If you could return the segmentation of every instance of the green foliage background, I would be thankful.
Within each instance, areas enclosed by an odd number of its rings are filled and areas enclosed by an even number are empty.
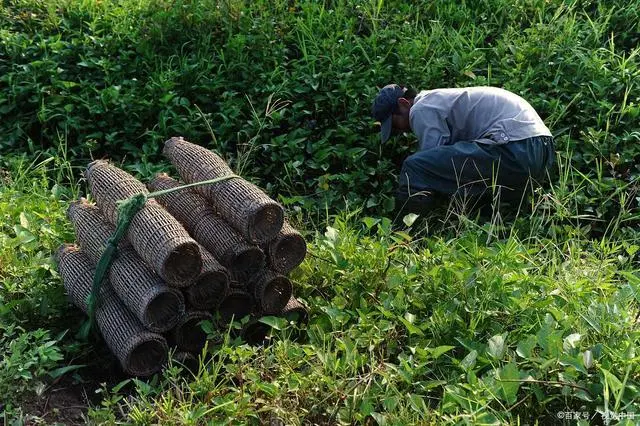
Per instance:
[[[363,205],[372,212],[388,214],[398,166],[411,149],[407,139],[381,147],[368,111],[378,87],[394,81],[422,88],[480,85],[499,85],[524,96],[539,111],[558,139],[557,149],[568,153],[576,167],[589,176],[599,172],[605,193],[640,176],[640,134],[635,124],[640,114],[638,38],[640,11],[636,1],[522,1],[486,0],[453,2],[313,1],[108,1],[98,2],[21,0],[4,2],[0,15],[0,148],[3,152],[46,149],[62,138],[68,142],[74,159],[85,160],[91,155],[126,159],[138,173],[151,173],[158,162],[161,143],[175,134],[223,152],[233,158],[248,152],[253,162],[248,173],[267,188],[306,206],[317,201],[336,211],[346,204]],[[608,220],[613,206],[594,201],[597,194],[585,194],[585,208]],[[287,107],[265,115],[268,99],[286,101]]]
[[[556,424],[576,424],[559,412],[588,412],[598,422],[613,412],[640,415],[639,247],[640,105],[640,4],[633,0],[494,0],[425,2],[368,0],[333,1],[147,0],[4,0],[0,5],[0,353],[0,414],[15,422],[51,421],[50,413],[40,415],[28,408],[63,381],[97,387],[85,418],[95,423],[184,424],[258,424],[281,418],[287,424]],[[67,302],[51,254],[60,243],[74,240],[64,209],[84,191],[80,172],[90,158],[109,157],[143,179],[168,167],[159,154],[163,141],[177,134],[222,153],[237,170],[279,198],[308,237],[310,255],[293,276],[299,297],[311,307],[311,323],[302,330],[273,318],[272,345],[262,348],[227,340],[192,376],[175,364],[150,380],[119,380],[117,363],[99,340],[84,342],[73,336],[83,316]],[[558,168],[552,182],[508,222],[495,210],[487,223],[453,212],[399,229],[391,228],[392,196],[400,163],[413,149],[410,135],[381,146],[368,109],[379,87],[393,81],[424,88],[491,84],[504,87],[525,97],[538,110],[557,138]]]

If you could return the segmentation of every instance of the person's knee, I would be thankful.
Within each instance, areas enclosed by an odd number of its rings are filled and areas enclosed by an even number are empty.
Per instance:
[[[400,172],[398,192],[402,196],[407,197],[420,192],[429,190],[428,178],[429,172],[421,158],[414,154],[414,155],[407,157],[404,161]]]

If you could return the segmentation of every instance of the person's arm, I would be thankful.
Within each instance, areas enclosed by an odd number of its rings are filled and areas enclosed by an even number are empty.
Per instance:
[[[451,133],[446,121],[446,115],[444,111],[429,105],[416,104],[412,107],[410,115],[410,125],[414,133],[418,139],[420,150],[427,150],[438,146],[447,144],[450,141]]]

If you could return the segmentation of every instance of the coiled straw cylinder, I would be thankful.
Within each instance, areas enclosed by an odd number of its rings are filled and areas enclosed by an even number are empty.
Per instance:
[[[301,303],[292,295],[285,307],[284,307],[279,315],[286,318],[290,321],[294,321],[300,323],[304,323],[308,322],[308,311],[306,307]]]
[[[194,353],[200,352],[204,347],[207,339],[207,335],[199,323],[205,320],[212,320],[212,315],[204,311],[188,311],[180,320],[177,326],[169,332],[169,341],[178,348],[183,351]]]
[[[197,191],[212,201],[214,208],[248,241],[255,244],[261,244],[274,238],[282,227],[285,209],[266,195],[260,188],[241,178],[232,178],[215,184],[196,187]],[[199,182],[229,175],[233,173],[226,163],[219,156],[203,147],[190,143],[181,138],[172,138],[165,142],[163,153],[177,169],[183,180],[189,183]]]
[[[217,215],[203,196],[190,189],[185,189],[158,197],[157,201],[165,207],[178,221],[182,223],[189,233],[200,243],[235,276],[245,279],[259,271],[265,265],[265,256],[260,248],[250,244],[230,225],[223,219]],[[181,183],[165,174],[159,174],[147,185],[151,191],[158,191],[179,187]]]
[[[90,191],[96,200],[96,202],[107,220],[115,226],[118,218],[117,202],[128,198],[137,194],[149,194],[144,184],[123,170],[103,160],[97,160],[90,163],[85,172],[85,176],[88,181]]]
[[[200,247],[203,261],[203,267],[201,273],[193,284],[183,290],[186,299],[190,306],[197,310],[215,310],[219,306],[227,292],[229,287],[229,277],[226,270],[204,247]]]
[[[63,244],[57,250],[55,257],[58,264],[58,270],[61,277],[67,294],[73,303],[86,314],[88,313],[88,299],[91,292],[94,273],[93,261],[76,245],[72,244]],[[111,291],[109,286],[103,285],[97,298],[98,302],[104,301],[106,292]]]
[[[168,287],[159,276],[149,269],[129,245],[120,245],[117,255],[108,272],[108,276],[113,288],[122,301],[148,330],[160,333],[164,332],[174,327],[185,310],[185,306],[183,297],[179,290]],[[115,228],[105,221],[98,208],[82,200],[70,205],[67,214],[76,231],[76,238],[82,249],[92,261],[94,265],[98,263],[108,240],[115,233]]]
[[[250,285],[253,295],[258,302],[261,310],[265,314],[274,314],[279,312],[284,309],[291,297],[293,289],[291,281],[286,277],[270,270],[267,270],[256,277],[255,281]]]
[[[149,200],[145,205],[133,218],[128,229],[127,236],[135,250],[158,275],[172,286],[183,287],[191,283],[201,270],[202,262],[197,244],[177,220],[153,200]],[[147,191],[143,184],[124,171],[103,161],[93,161],[85,172],[92,193],[107,220],[113,225],[117,225],[117,211],[116,202]]]
[[[142,325],[120,301],[106,281],[102,286],[98,304],[95,313],[96,322],[108,347],[117,357],[126,373],[137,376],[148,376],[158,372],[167,361],[168,353],[168,347],[166,341],[161,335],[147,331]],[[71,246],[67,245],[58,250],[59,271],[64,283],[65,288],[76,306],[87,313],[87,300],[92,290],[92,279],[95,272],[88,256],[81,252],[77,246]]]
[[[253,311],[254,305],[254,299],[248,292],[241,290],[232,288],[223,300],[219,307],[218,311],[223,324],[229,323],[232,319],[239,320],[248,315]]]
[[[265,245],[264,250],[267,254],[270,268],[282,274],[287,274],[292,270],[303,262],[305,258],[307,250],[306,242],[300,233],[296,230],[285,220],[282,229],[274,239]]]

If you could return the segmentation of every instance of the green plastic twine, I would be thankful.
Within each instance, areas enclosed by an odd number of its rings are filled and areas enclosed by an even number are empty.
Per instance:
[[[238,177],[238,175],[233,174],[205,181],[180,186],[147,194],[136,194],[125,200],[121,200],[117,202],[117,209],[118,215],[116,229],[114,233],[109,239],[96,267],[92,284],[92,288],[87,300],[87,311],[89,318],[81,327],[79,333],[79,338],[86,339],[95,326],[95,312],[98,302],[100,291],[108,271],[117,255],[117,247],[120,241],[126,234],[133,218],[144,206],[147,200],[181,190],[193,187],[216,183]]]

